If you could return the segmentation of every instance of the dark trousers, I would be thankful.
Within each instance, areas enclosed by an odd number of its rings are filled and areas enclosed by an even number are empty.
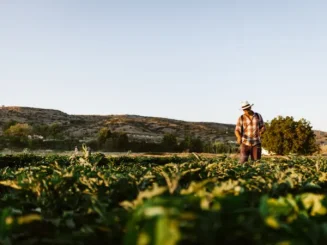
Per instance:
[[[240,150],[240,163],[244,163],[244,162],[248,161],[249,156],[251,156],[251,160],[260,160],[261,158],[261,144],[258,144],[254,146],[249,146],[242,144],[241,143]]]

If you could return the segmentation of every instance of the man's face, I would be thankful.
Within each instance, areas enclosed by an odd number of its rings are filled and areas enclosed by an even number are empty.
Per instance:
[[[246,115],[250,115],[251,113],[251,107],[248,108],[243,110],[244,114]]]

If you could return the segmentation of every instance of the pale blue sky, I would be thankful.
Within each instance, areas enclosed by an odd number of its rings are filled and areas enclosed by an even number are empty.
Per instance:
[[[240,112],[240,101],[247,100],[255,104],[254,110],[261,113],[265,121],[280,115],[307,119],[315,129],[327,131],[327,14],[327,0],[177,0],[51,0],[0,0],[0,104],[57,109],[72,114],[132,114],[165,117],[190,121],[205,121],[235,124]]]

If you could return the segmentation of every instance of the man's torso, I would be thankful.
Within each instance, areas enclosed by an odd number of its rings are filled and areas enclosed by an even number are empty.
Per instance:
[[[260,114],[256,113],[255,112],[252,116],[242,115],[240,118],[240,123],[241,123],[240,127],[242,128],[242,126],[243,126],[242,143],[246,145],[253,146],[261,143],[260,134],[260,124],[262,119],[261,118]],[[241,133],[242,131],[242,130],[241,128]]]

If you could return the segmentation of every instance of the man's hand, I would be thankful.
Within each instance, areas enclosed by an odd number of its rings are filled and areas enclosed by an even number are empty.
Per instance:
[[[235,130],[235,135],[237,139],[237,143],[240,144],[241,144],[242,138],[241,133],[237,130]]]

